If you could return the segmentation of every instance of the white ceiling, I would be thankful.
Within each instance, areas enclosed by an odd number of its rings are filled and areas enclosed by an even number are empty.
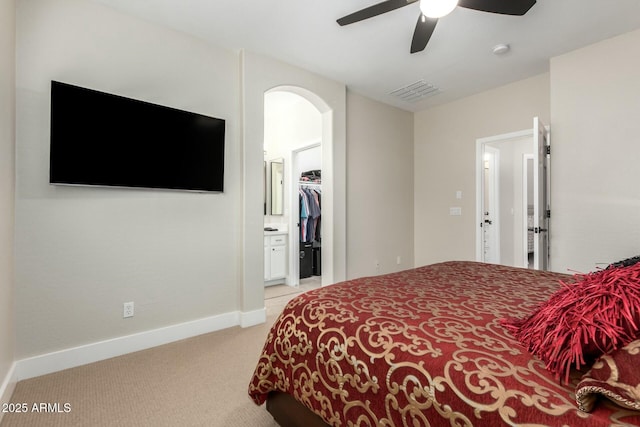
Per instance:
[[[425,51],[413,55],[408,52],[414,28],[420,13],[416,3],[374,18],[343,27],[335,23],[338,18],[382,0],[93,0],[150,21],[159,23],[209,41],[215,45],[235,50],[244,49],[272,57],[346,84],[350,90],[409,111],[419,111],[495,87],[548,71],[550,58],[616,35],[640,28],[640,0],[539,0],[524,17],[499,15],[460,8],[440,20]],[[413,103],[408,103],[388,94],[394,90],[422,79],[438,87],[439,93]],[[499,43],[510,44],[511,52],[501,56],[494,55],[491,48]]]

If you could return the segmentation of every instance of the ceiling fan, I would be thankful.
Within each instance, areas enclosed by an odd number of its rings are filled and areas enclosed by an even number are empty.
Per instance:
[[[410,50],[412,54],[424,50],[435,28],[439,18],[447,15],[457,6],[480,11],[501,14],[521,16],[527,13],[537,0],[386,0],[338,19],[338,24],[342,26],[357,22],[389,12],[419,1],[421,13],[415,28]]]

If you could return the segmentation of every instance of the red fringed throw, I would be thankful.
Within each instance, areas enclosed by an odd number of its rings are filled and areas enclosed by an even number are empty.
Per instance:
[[[640,263],[626,267],[612,268],[584,275],[576,275],[577,282],[568,284],[560,281],[562,288],[555,293],[529,316],[523,319],[502,319],[501,324],[509,330],[522,345],[545,362],[547,369],[554,373],[558,379],[568,383],[571,368],[580,369],[593,363],[598,357],[621,347],[640,337]]]

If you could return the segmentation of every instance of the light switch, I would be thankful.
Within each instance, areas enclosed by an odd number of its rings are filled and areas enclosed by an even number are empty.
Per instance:
[[[463,191],[460,190],[456,191],[456,199],[462,199],[462,192]]]
[[[461,216],[461,207],[450,207],[450,215],[453,216]]]

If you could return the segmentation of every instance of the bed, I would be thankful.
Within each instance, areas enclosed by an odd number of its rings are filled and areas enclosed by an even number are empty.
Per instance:
[[[579,409],[576,400],[576,386],[584,372],[572,372],[569,383],[560,382],[538,358],[531,355],[501,323],[501,319],[521,317],[531,312],[558,289],[560,280],[570,282],[573,276],[474,262],[445,262],[396,273],[347,281],[307,292],[291,300],[272,326],[249,385],[249,395],[257,405],[266,403],[266,408],[282,427],[347,426],[581,426],[640,425],[640,412],[601,398],[589,414]]]

